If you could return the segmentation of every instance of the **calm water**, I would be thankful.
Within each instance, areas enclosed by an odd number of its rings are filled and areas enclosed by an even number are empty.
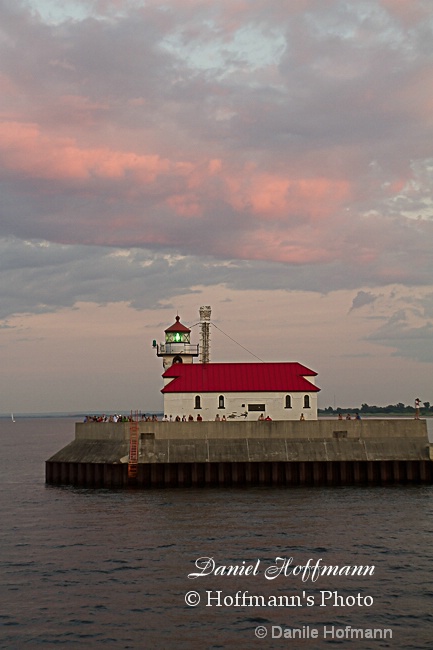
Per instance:
[[[0,420],[1,451],[0,464],[1,577],[0,586],[0,647],[11,650],[25,648],[189,649],[321,648],[330,647],[373,649],[386,648],[433,648],[433,487],[256,489],[115,491],[49,487],[44,484],[44,461],[73,438],[74,422],[67,419],[25,419],[15,422]],[[278,557],[293,558],[295,565],[321,560],[326,565],[375,565],[373,577],[324,577],[313,583],[291,575],[268,580],[263,573]],[[186,575],[197,570],[194,561],[201,556],[213,557],[217,565],[260,563],[257,576],[209,576],[191,580]],[[347,624],[355,628],[392,628],[393,639],[323,638],[324,630],[342,630]],[[302,606],[262,607],[230,604],[236,593],[266,597],[299,596]],[[342,598],[373,598],[373,606],[319,605],[324,591],[336,592]],[[304,626],[318,630],[319,639],[272,638],[272,625],[276,634]],[[185,605],[185,594],[192,590],[198,592],[202,601],[196,608]],[[207,590],[228,600],[220,606],[207,606]],[[255,637],[255,628],[263,625],[268,633],[265,640]],[[307,597],[314,599],[314,606],[307,607]]]

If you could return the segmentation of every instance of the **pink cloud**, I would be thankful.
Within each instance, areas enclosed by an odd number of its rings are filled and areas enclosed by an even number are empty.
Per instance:
[[[260,227],[256,232],[236,245],[236,255],[240,258],[258,260],[270,260],[298,265],[325,263],[335,259],[335,252],[325,246],[319,232],[312,232],[305,228],[295,228],[289,231],[280,229],[271,231]]]
[[[234,258],[277,261],[295,264],[319,264],[338,259],[368,267],[378,259],[384,245],[390,246],[388,228],[380,216],[363,221],[354,208],[346,214],[345,206],[357,196],[358,186],[343,177],[308,176],[300,174],[309,165],[300,157],[298,162],[299,174],[264,171],[255,164],[240,165],[238,160],[229,156],[177,161],[165,157],[105,147],[83,147],[74,139],[48,134],[35,123],[8,122],[0,125],[0,155],[4,166],[15,176],[39,180],[74,181],[83,197],[89,190],[99,203],[92,210],[90,220],[86,209],[72,218],[66,207],[60,212],[43,214],[39,217],[42,230],[48,229],[56,241],[116,245],[129,244],[151,246],[175,247],[183,251],[196,250],[199,241],[201,253]],[[400,192],[407,179],[402,176],[394,179],[382,192],[382,196]],[[97,179],[109,181],[111,191],[102,195]],[[387,272],[396,277],[395,271],[389,267]]]
[[[201,217],[203,214],[203,208],[197,196],[191,193],[187,194],[178,194],[168,198],[167,203],[174,211],[177,215],[188,218],[192,218]]]
[[[308,219],[322,219],[334,213],[351,196],[350,182],[342,179],[336,180],[323,177],[303,178],[292,178],[270,173],[253,172],[241,179],[227,178],[227,184],[230,189],[230,199],[234,207],[239,210],[248,210],[257,215],[272,221],[287,220],[292,215],[300,215]]]
[[[158,175],[167,173],[184,174],[189,165],[174,163],[157,155],[144,155],[131,152],[114,151],[106,147],[94,148],[80,147],[73,138],[45,135],[35,123],[3,122],[0,126],[0,155],[5,168],[38,179],[66,179],[84,181],[96,177],[108,179],[121,179],[130,173],[141,183],[153,183]]]
[[[62,227],[58,215],[56,227],[49,215],[41,220],[51,229],[55,226],[59,233],[58,239],[64,242],[78,239],[87,243],[116,244],[123,241],[146,245],[190,247],[192,240],[201,241],[203,253],[261,260],[267,259],[298,264],[326,262],[345,253],[323,243],[329,239],[329,223],[336,225],[344,205],[352,193],[351,183],[343,178],[333,179],[322,176],[297,178],[279,173],[264,172],[252,164],[244,165],[239,171],[234,160],[215,158],[195,162],[184,161],[178,162],[156,155],[148,155],[105,148],[80,147],[74,139],[45,134],[35,123],[8,122],[0,125],[0,152],[4,165],[13,173],[36,179],[59,181],[76,181],[83,195],[93,186],[96,193],[100,192],[94,182],[98,178],[110,181],[118,186],[114,194],[107,196],[89,221],[86,213],[74,215],[74,225],[67,219]],[[232,209],[233,228],[230,237],[218,227],[219,214],[214,207],[221,200]],[[196,233],[184,229],[178,219],[197,222]],[[358,248],[357,257],[362,264],[368,264],[375,255],[370,251],[361,255]],[[148,191],[153,207],[150,212],[139,204]]]

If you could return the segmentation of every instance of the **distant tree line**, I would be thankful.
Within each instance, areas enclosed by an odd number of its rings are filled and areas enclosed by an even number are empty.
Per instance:
[[[352,407],[346,408],[338,407],[334,408],[330,406],[323,409],[318,409],[319,413],[331,415],[337,415],[340,413],[345,413],[376,414],[415,414],[415,407],[410,405],[405,405],[402,403],[393,404],[386,406],[369,405],[365,403],[358,407]],[[420,413],[425,415],[429,414],[433,414],[433,406],[431,406],[430,402],[423,402],[423,406],[420,407]]]

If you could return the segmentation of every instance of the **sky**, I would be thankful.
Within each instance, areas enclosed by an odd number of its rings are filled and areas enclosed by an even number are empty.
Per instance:
[[[416,397],[433,403],[433,3],[429,0],[64,0],[0,0],[0,412],[162,410],[162,365],[151,346],[178,315],[198,343],[199,306],[212,305],[211,361],[297,361],[316,371],[320,407],[413,403]]]

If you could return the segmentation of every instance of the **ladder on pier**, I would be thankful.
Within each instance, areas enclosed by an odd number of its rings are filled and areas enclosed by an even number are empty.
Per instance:
[[[130,421],[130,435],[129,448],[128,471],[128,479],[136,479],[138,472],[138,443],[139,433],[138,414],[136,413],[134,418]]]

